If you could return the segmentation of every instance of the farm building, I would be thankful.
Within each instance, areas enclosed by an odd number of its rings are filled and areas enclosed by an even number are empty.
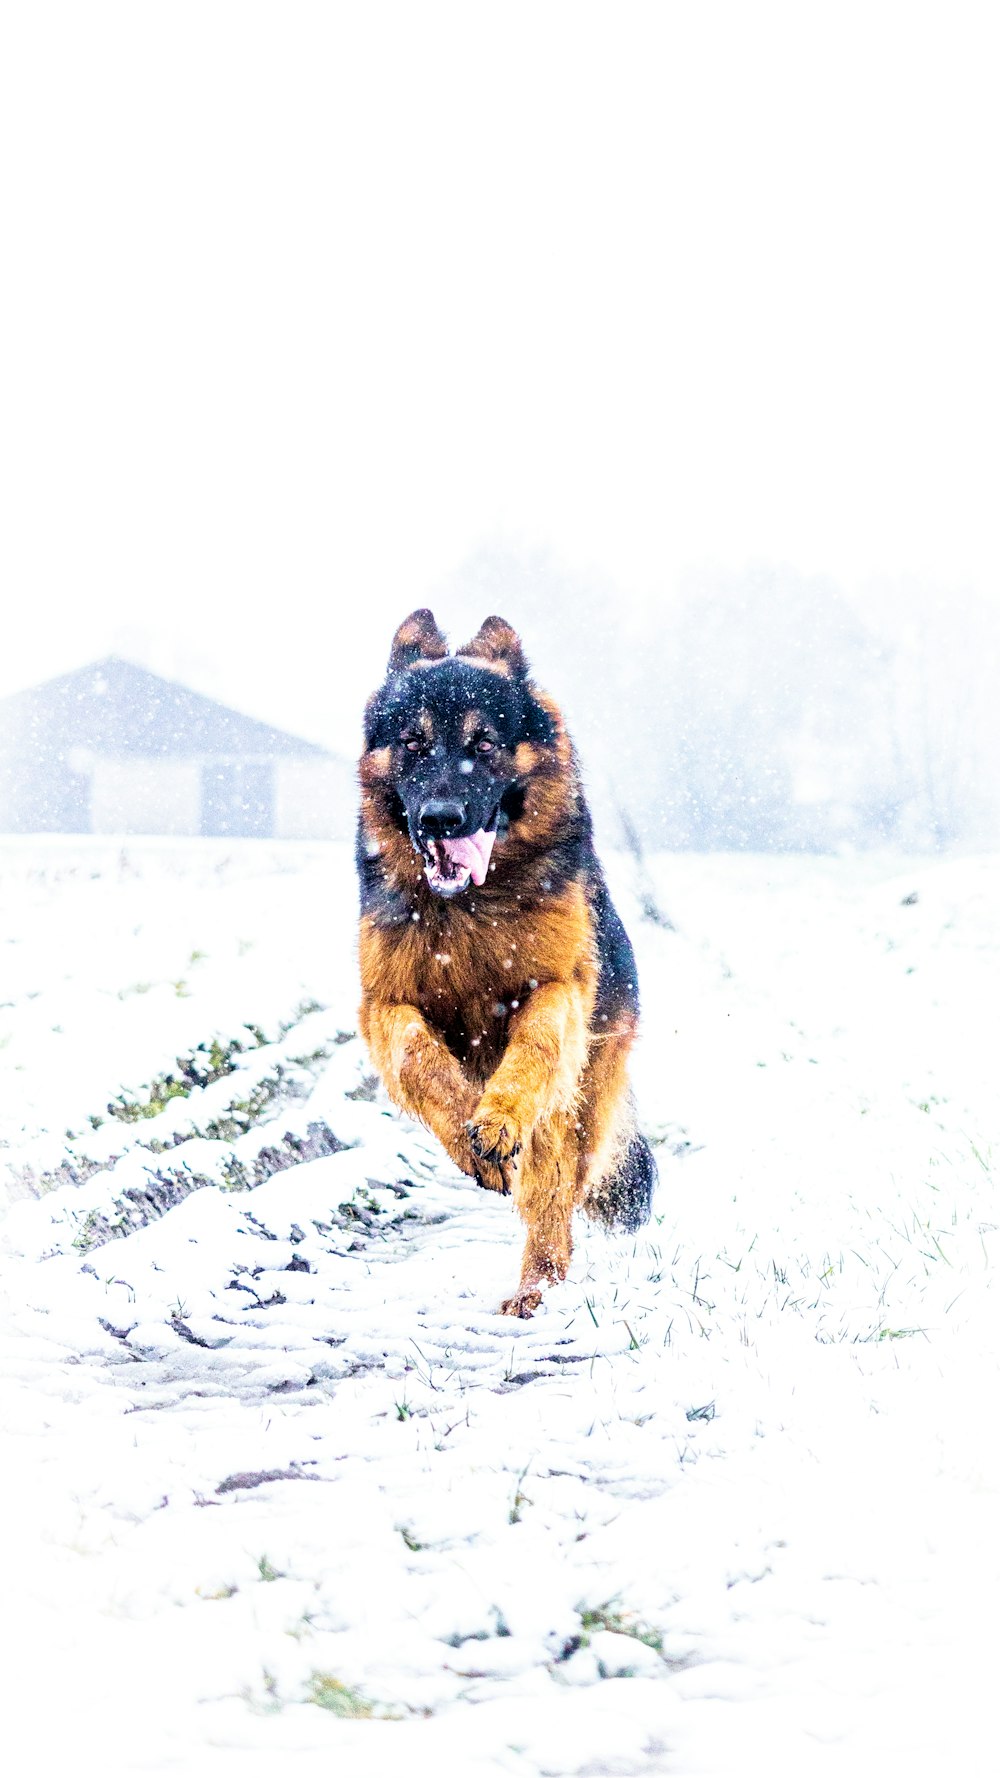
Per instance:
[[[353,827],[355,797],[352,765],[315,744],[276,729],[122,659],[111,657],[0,701],[0,832],[201,835],[311,839],[348,837]]]

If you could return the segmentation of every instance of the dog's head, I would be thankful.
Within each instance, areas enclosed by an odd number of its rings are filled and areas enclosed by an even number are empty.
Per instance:
[[[439,897],[460,896],[471,884],[482,885],[497,867],[494,846],[524,814],[525,785],[543,754],[557,744],[557,718],[532,686],[518,636],[502,618],[489,617],[471,642],[451,656],[430,610],[418,610],[403,622],[394,637],[385,682],[367,704],[362,781],[370,793],[377,791],[385,808],[419,855],[428,887]]]

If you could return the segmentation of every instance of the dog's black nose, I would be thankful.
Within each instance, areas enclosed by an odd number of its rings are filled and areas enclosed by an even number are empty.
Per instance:
[[[430,837],[437,839],[454,837],[465,823],[466,813],[464,805],[458,801],[433,799],[427,801],[419,810],[419,823],[422,830]]]

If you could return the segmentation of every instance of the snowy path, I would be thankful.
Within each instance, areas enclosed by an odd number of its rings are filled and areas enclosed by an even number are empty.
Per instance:
[[[350,873],[338,849],[192,850],[179,860],[150,846],[132,855],[11,852],[6,873],[10,968],[4,1156],[15,1193],[44,1177],[54,1189],[13,1205],[2,1228],[7,1623],[6,1744],[30,1743],[35,1769],[262,1774],[291,1751],[304,1772],[492,1774],[991,1773],[996,1766],[983,1721],[996,1654],[989,1610],[1000,1576],[997,1434],[995,1044],[983,1015],[998,990],[995,862],[924,866],[904,878],[828,861],[658,860],[658,889],[680,932],[640,925],[619,866],[621,898],[639,942],[647,1033],[637,1072],[645,1117],[661,1139],[657,1218],[637,1241],[582,1231],[570,1278],[532,1323],[509,1323],[493,1311],[516,1269],[520,1234],[511,1211],[447,1167],[432,1141],[374,1098],[353,1023]],[[180,1056],[190,1061],[175,1097],[162,1084]],[[104,1112],[122,1094],[132,1121]]]

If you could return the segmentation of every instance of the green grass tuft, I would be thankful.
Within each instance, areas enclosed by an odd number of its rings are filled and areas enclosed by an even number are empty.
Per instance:
[[[370,1719],[374,1714],[374,1705],[359,1691],[330,1674],[315,1671],[311,1676],[308,1684],[306,1701],[330,1712],[337,1717],[354,1720]]]
[[[603,1630],[630,1637],[659,1653],[663,1650],[662,1634],[639,1619],[636,1613],[619,1609],[612,1600],[601,1606],[580,1609],[581,1631],[581,1644],[586,1647],[589,1633]]]

